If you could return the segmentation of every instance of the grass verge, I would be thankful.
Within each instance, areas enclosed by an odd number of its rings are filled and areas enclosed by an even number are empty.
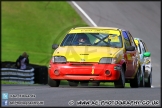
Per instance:
[[[71,28],[79,26],[88,26],[81,18],[71,6],[65,1],[13,1],[15,2],[9,1],[2,1],[2,12],[1,16],[2,20],[2,38],[1,55],[2,61],[15,61],[19,55],[21,55],[25,50],[29,55],[30,63],[40,65],[44,65],[48,66],[49,61],[51,58],[53,51],[52,46],[53,42],[59,44],[65,35]]]
[[[39,84],[34,84],[22,83],[14,82],[1,80],[1,84],[6,85],[13,85],[17,84],[24,85],[41,85]],[[114,87],[114,83],[106,82],[104,83],[102,82],[101,81],[100,86],[109,87]],[[64,80],[62,80],[60,84],[61,85],[68,85],[68,81]],[[125,86],[126,88],[130,87],[129,83],[126,83]],[[92,86],[90,82],[89,85],[90,86]]]

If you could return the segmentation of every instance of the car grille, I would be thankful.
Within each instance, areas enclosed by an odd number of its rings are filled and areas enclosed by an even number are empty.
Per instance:
[[[78,63],[80,64],[69,64],[72,66],[93,66],[93,64],[82,64]]]
[[[66,76],[99,76],[99,74],[66,74]]]

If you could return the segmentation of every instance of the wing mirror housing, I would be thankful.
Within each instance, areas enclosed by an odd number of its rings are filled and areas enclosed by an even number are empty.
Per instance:
[[[127,48],[126,46],[126,51],[135,51],[135,47],[133,46],[128,46]]]
[[[52,49],[56,49],[60,46],[57,44],[53,44],[52,47]]]
[[[150,57],[151,55],[151,53],[150,52],[146,52],[142,55],[145,57]]]

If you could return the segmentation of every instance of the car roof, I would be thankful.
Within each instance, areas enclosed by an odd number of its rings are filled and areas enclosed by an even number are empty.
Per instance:
[[[114,27],[77,27],[73,29],[111,29],[118,30],[120,28]]]
[[[96,27],[78,27],[72,28],[69,32],[69,33],[74,30],[84,30],[82,29],[87,30],[85,29],[90,30],[117,30],[123,32],[121,31],[129,32],[129,31],[121,28],[113,27],[104,27],[98,26]]]
[[[110,29],[113,30],[111,29],[115,30],[119,30],[129,32],[129,31],[122,28],[112,27],[104,27],[99,26],[95,27],[77,27],[72,29]]]
[[[141,40],[144,41],[140,38],[135,37],[134,39],[139,41],[140,40]]]

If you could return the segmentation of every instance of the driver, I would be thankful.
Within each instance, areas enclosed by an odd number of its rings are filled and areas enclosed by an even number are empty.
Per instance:
[[[87,41],[87,37],[88,38],[86,34],[78,34],[76,42],[74,44],[76,45],[89,44]]]

